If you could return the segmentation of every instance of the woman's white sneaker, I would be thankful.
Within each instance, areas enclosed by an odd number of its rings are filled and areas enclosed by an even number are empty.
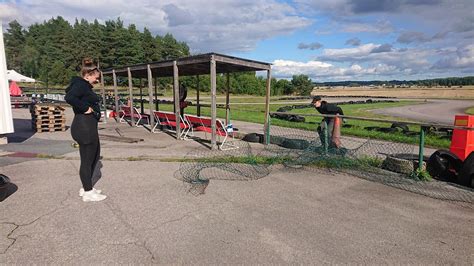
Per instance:
[[[101,194],[102,191],[94,188],[91,190],[98,194]],[[84,194],[84,190],[82,187],[79,192],[79,196],[82,197]]]
[[[96,193],[92,190],[90,191],[85,191],[82,197],[82,199],[84,202],[95,201],[101,201],[107,198],[107,196],[100,194]]]

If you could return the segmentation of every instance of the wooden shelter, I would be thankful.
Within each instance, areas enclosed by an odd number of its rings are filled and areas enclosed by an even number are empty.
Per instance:
[[[198,76],[197,96],[198,116],[200,107],[199,98],[199,75],[210,75],[211,97],[211,115],[212,123],[211,146],[213,150],[217,147],[216,142],[216,76],[219,72],[227,74],[226,107],[226,120],[228,120],[229,110],[229,73],[238,72],[261,71],[267,71],[266,94],[265,123],[265,131],[268,131],[269,115],[270,85],[271,79],[271,63],[261,62],[214,53],[208,53],[199,55],[142,64],[105,69],[102,75],[112,75],[113,77],[116,113],[118,113],[118,102],[117,77],[128,77],[129,95],[131,103],[133,106],[132,78],[145,78],[148,80],[149,102],[149,109],[151,120],[151,125],[154,126],[153,107],[153,84],[154,78],[161,77],[173,77],[173,89],[175,111],[176,117],[180,117],[179,98],[179,76]],[[180,136],[181,130],[179,123],[177,123],[176,132],[176,137]],[[132,114],[132,123],[134,122]]]

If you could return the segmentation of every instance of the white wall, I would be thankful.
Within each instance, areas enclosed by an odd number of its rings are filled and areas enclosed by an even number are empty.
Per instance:
[[[5,51],[3,37],[2,21],[0,19],[0,135],[14,132],[12,116],[12,112],[10,98],[8,82],[6,72],[7,72]]]

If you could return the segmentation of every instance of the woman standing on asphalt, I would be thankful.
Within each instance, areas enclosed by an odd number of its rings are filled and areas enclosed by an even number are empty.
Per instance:
[[[79,173],[83,188],[81,188],[79,193],[83,201],[99,201],[103,200],[107,197],[101,194],[101,191],[94,189],[92,179],[95,168],[100,157],[100,143],[98,133],[98,122],[101,116],[99,101],[99,97],[92,90],[94,84],[99,82],[100,72],[93,60],[89,58],[85,58],[82,63],[82,67],[80,73],[82,77],[73,77],[66,91],[65,101],[72,106],[75,115],[71,127],[71,133],[72,137],[79,145],[80,157],[81,161]]]

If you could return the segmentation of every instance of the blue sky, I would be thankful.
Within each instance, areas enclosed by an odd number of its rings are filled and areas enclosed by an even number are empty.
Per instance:
[[[101,22],[119,17],[127,24],[135,24],[140,28],[146,27],[156,34],[172,33],[177,39],[187,42],[194,54],[212,51],[257,60],[273,63],[273,77],[290,79],[293,74],[306,74],[316,81],[416,79],[474,75],[474,0],[300,0],[288,1],[266,0],[180,0],[111,0],[107,1],[95,0],[42,0],[0,1],[0,17],[5,25],[14,18],[25,26],[59,15],[72,22],[76,18],[97,19]]]

